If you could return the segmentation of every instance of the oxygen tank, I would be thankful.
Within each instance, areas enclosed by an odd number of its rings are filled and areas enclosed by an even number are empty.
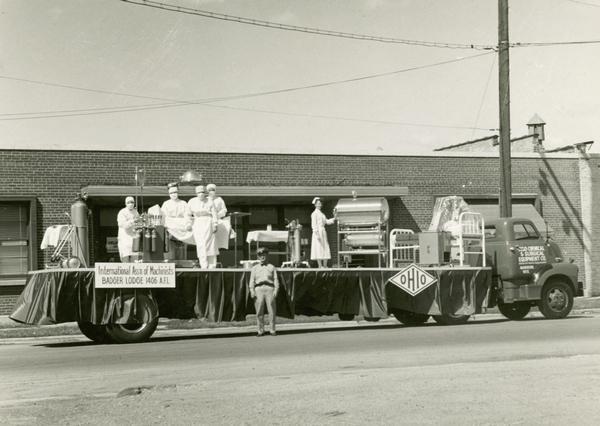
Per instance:
[[[78,197],[76,200],[71,206],[71,211],[70,215],[71,219],[71,223],[75,229],[72,237],[71,246],[73,251],[72,255],[80,260],[81,264],[86,268],[89,264],[89,255],[88,218],[88,208],[84,200],[84,196],[78,193]]]

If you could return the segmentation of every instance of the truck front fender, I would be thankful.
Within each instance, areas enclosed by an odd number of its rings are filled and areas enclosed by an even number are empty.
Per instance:
[[[572,263],[553,263],[542,265],[544,266],[534,273],[533,277],[535,283],[541,287],[547,282],[552,279],[561,279],[571,286],[573,294],[577,294],[577,288],[578,266]]]

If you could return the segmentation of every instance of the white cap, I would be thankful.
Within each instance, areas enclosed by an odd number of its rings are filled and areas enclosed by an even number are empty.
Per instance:
[[[312,201],[312,204],[315,205],[316,205],[316,202],[321,200],[321,198],[319,197],[314,197]]]
[[[204,185],[199,185],[195,187],[195,192],[197,193],[202,192],[206,192],[206,189]]]
[[[216,191],[217,188],[216,185],[211,183],[206,186],[207,191],[212,191],[210,190]]]
[[[127,196],[125,199],[125,204],[126,204],[131,201],[135,203],[135,201],[134,197],[130,196]]]

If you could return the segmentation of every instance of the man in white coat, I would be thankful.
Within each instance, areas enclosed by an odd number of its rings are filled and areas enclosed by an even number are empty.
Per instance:
[[[219,253],[215,243],[215,233],[217,229],[217,215],[212,201],[208,198],[205,186],[201,185],[196,187],[196,192],[197,196],[189,200],[186,211],[186,217],[188,220],[188,226],[193,231],[193,235],[196,245],[198,258],[201,268],[216,268],[216,257]]]
[[[215,240],[217,249],[229,249],[229,240],[231,229],[231,225],[229,217],[226,217],[227,213],[227,209],[224,200],[216,194],[217,188],[215,184],[208,184],[206,188],[208,192],[208,196],[213,202],[217,215],[218,220],[217,223],[217,230],[215,236]]]
[[[165,254],[165,258],[171,260],[186,260],[187,245],[172,235],[180,235],[185,228],[185,218],[187,206],[187,202],[178,198],[178,185],[173,183],[168,185],[169,199],[163,202],[161,209],[161,213],[163,217],[165,227],[167,231],[165,238],[169,238],[169,251]]]

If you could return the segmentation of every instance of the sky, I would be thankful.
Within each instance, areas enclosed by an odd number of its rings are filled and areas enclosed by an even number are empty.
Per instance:
[[[495,134],[498,127],[498,61],[494,50],[450,48],[452,44],[487,46],[497,45],[497,0],[160,0],[164,3],[202,11],[293,26],[396,39],[434,42],[442,48],[337,37],[264,27],[182,13],[115,0],[0,0],[0,148],[218,152],[243,152],[408,155],[431,154],[433,149]],[[585,141],[600,141],[600,43],[570,45],[515,47],[510,50],[511,94],[511,137],[527,135],[526,123],[536,112],[546,123],[546,149]],[[509,0],[509,41],[525,43],[600,40],[600,0]],[[599,142],[590,151],[600,152]]]

